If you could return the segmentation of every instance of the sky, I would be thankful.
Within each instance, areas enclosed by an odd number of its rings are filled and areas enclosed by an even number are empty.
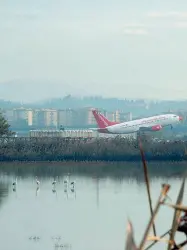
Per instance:
[[[106,97],[159,99],[187,99],[187,0],[140,0],[59,0],[0,0],[0,99],[26,101],[35,101],[48,98],[62,97],[68,94],[81,96],[90,95],[98,95]]]

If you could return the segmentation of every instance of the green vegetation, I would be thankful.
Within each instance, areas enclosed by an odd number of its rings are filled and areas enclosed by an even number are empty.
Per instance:
[[[100,139],[86,140],[80,139],[78,140],[58,138],[2,138],[0,142],[0,161],[73,161],[77,162],[90,161],[104,161],[108,162],[137,161],[141,161],[138,145],[136,140],[117,137],[114,139]],[[187,156],[186,152],[187,142],[180,141],[162,142],[154,142],[144,139],[143,143],[146,159],[152,161],[158,161],[175,160],[173,161],[187,160]]]
[[[0,115],[0,137],[5,136],[10,136],[14,135],[14,132],[10,131],[10,126],[7,121],[3,116],[1,112]]]

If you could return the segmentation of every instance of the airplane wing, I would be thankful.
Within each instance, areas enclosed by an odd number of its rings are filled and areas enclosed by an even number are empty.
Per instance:
[[[140,126],[139,131],[150,131],[151,130],[150,127],[141,127]]]

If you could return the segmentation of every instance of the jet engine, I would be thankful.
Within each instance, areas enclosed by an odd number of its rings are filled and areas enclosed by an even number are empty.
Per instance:
[[[152,127],[151,130],[154,131],[158,131],[162,129],[162,126],[160,125],[156,125]]]

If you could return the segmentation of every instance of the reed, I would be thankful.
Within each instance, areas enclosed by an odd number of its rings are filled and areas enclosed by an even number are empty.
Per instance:
[[[176,204],[171,204],[166,202],[168,198],[168,193],[171,186],[168,184],[163,184],[161,190],[160,194],[158,198],[154,209],[152,209],[151,197],[150,190],[148,172],[148,170],[144,154],[144,151],[142,146],[141,137],[138,138],[140,152],[143,165],[144,169],[145,182],[147,187],[147,191],[151,213],[151,216],[148,222],[139,246],[136,245],[134,237],[134,233],[133,226],[130,220],[128,220],[127,229],[127,233],[125,250],[147,250],[153,247],[157,242],[163,242],[167,243],[167,250],[174,250],[179,249],[187,244],[186,240],[180,244],[176,244],[175,240],[175,236],[178,226],[180,216],[182,211],[187,211],[187,206],[182,205],[184,193],[185,185],[185,177],[183,178],[180,190],[177,199]],[[173,209],[174,209],[174,213],[171,228],[167,232],[160,236],[156,235],[156,229],[154,223],[159,210],[163,205],[165,205]],[[154,236],[150,236],[149,233],[152,225],[153,227]],[[148,241],[154,241],[152,244],[146,247],[145,246]],[[163,238],[169,233],[169,239]]]

